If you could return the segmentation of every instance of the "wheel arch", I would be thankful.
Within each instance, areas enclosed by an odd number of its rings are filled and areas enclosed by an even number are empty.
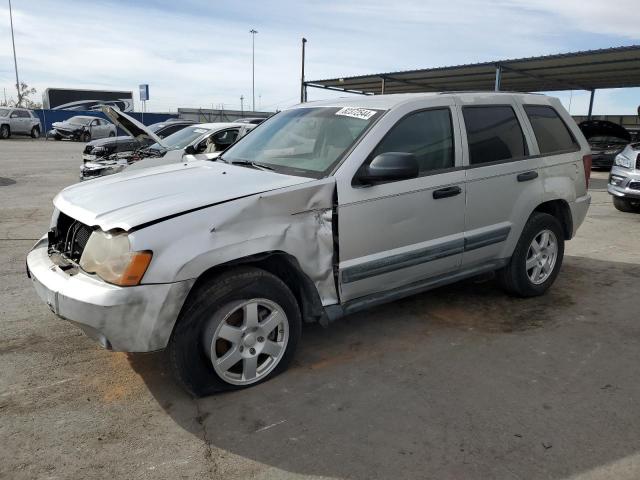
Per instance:
[[[570,207],[567,201],[562,199],[555,199],[546,201],[540,204],[533,210],[532,214],[536,212],[540,212],[549,214],[555,217],[560,223],[562,227],[565,239],[566,240],[570,240],[573,235],[573,220]]]
[[[199,287],[220,274],[241,266],[249,266],[264,270],[276,276],[286,284],[295,297],[298,303],[303,321],[308,323],[319,322],[324,325],[328,322],[319,294],[314,283],[302,270],[296,258],[284,251],[268,251],[254,254],[211,267],[200,274],[191,288],[183,305],[187,305],[190,299],[197,291]]]

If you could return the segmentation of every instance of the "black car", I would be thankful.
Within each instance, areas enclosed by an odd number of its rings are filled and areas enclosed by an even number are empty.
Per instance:
[[[592,167],[597,168],[610,168],[613,166],[615,157],[631,142],[632,137],[628,130],[618,124],[604,120],[587,120],[582,122],[578,125],[590,145],[592,152]]]
[[[130,136],[120,136],[93,141],[88,143],[83,152],[83,161],[93,161],[115,154],[121,154],[125,155],[140,148],[146,147],[154,143],[154,139],[146,138],[137,139]],[[190,120],[174,119],[149,125],[149,129],[159,137],[164,138],[188,126],[195,124],[196,122]]]

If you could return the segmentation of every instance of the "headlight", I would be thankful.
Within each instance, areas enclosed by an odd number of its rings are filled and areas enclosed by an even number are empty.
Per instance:
[[[614,163],[615,165],[620,166],[626,168],[631,168],[631,166],[632,160],[622,154],[618,154],[615,158]]]
[[[620,150],[618,149],[609,149],[611,150],[606,150],[602,153],[606,155],[611,155],[615,154]]]
[[[139,284],[149,265],[152,257],[152,251],[131,252],[129,239],[127,233],[112,233],[95,230],[90,237],[80,258],[80,266],[84,271],[95,274],[107,282],[122,286],[133,286]]]

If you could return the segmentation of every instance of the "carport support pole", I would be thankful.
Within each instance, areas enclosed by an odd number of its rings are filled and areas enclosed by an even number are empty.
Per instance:
[[[384,76],[381,80],[381,94],[384,95],[385,93],[385,80]]]
[[[501,83],[501,77],[502,69],[500,65],[496,65],[495,82],[494,88],[495,92],[500,91]]]
[[[593,105],[594,99],[595,89],[591,89],[589,105],[588,112],[588,119],[591,120],[592,116]]]
[[[300,103],[304,103],[306,100],[306,96],[305,73],[305,47],[307,39],[303,37],[302,40],[302,48],[301,71],[301,82],[300,99]]]

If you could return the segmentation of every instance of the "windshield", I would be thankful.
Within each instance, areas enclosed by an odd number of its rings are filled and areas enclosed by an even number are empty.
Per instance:
[[[66,121],[69,122],[67,123],[78,125],[85,125],[89,123],[92,119],[93,118],[91,118],[76,116],[77,117],[72,117]]]
[[[179,131],[164,138],[163,143],[167,146],[169,150],[176,150],[183,149],[204,134],[211,131],[211,129],[195,126],[187,127]],[[164,150],[164,147],[156,143],[155,143],[148,148],[159,150]]]
[[[345,153],[374,121],[381,116],[381,111],[351,107],[314,107],[310,108],[299,108],[279,113],[261,125],[253,132],[231,147],[223,154],[224,160],[231,163],[248,161],[267,165],[283,173],[320,178],[326,175],[341,159]]]
[[[8,109],[6,109],[0,108],[0,117],[5,117],[9,115],[10,110]]]

